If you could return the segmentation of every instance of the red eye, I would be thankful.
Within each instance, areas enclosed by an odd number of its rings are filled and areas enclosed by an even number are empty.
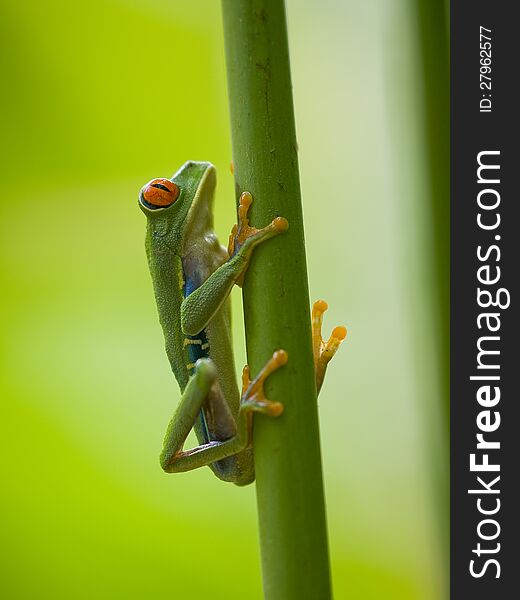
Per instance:
[[[179,189],[177,185],[168,179],[164,178],[158,178],[152,180],[142,188],[142,196],[146,203],[156,207],[166,207],[171,205],[175,202],[179,195]]]

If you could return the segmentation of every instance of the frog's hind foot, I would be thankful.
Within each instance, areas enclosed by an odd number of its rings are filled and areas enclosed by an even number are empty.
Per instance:
[[[327,343],[322,339],[322,330],[323,314],[328,308],[327,303],[323,300],[319,300],[314,303],[312,311],[312,330],[313,350],[316,379],[316,385],[318,394],[322,386],[327,366],[329,362],[337,351],[341,343],[345,338],[347,334],[346,328],[342,326],[335,327]]]
[[[271,401],[266,398],[264,390],[264,384],[267,378],[275,371],[287,363],[288,357],[287,352],[283,350],[277,350],[272,356],[257,376],[251,382],[250,375],[250,370],[248,365],[244,366],[242,377],[242,399],[241,410],[249,412],[257,412],[271,416],[279,416],[283,411],[283,403]]]
[[[228,253],[231,258],[248,242],[252,249],[256,245],[285,231],[288,229],[288,221],[282,217],[277,217],[268,225],[261,229],[250,226],[249,222],[248,213],[253,200],[252,195],[248,192],[243,192],[240,197],[238,212],[238,222],[233,228],[229,237],[228,248]]]

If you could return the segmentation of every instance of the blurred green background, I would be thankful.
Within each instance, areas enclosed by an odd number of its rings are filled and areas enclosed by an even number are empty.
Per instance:
[[[163,434],[179,393],[166,361],[143,246],[145,221],[136,204],[138,189],[151,177],[170,176],[186,159],[211,160],[220,172],[215,213],[218,234],[224,241],[234,220],[233,183],[228,169],[231,156],[220,7],[217,1],[113,0],[25,2],[5,1],[0,11],[2,144],[1,149],[2,372],[1,381],[1,598],[13,599],[262,598],[254,488],[241,489],[220,482],[206,469],[176,476],[162,474],[157,461]],[[434,599],[442,597],[446,576],[445,524],[436,497],[443,494],[434,477],[447,471],[443,433],[436,275],[424,121],[424,100],[416,8],[411,0],[359,2],[289,0],[288,17],[311,293],[330,302],[324,329],[344,322],[350,335],[332,365],[319,402],[335,598]],[[245,362],[239,293],[233,293],[238,368]]]

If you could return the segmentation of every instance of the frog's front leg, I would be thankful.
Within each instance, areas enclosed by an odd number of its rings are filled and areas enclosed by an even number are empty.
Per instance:
[[[237,430],[235,436],[225,441],[211,441],[186,451],[182,449],[187,436],[199,414],[203,403],[216,380],[216,371],[211,359],[198,359],[194,372],[187,385],[177,409],[171,420],[166,433],[160,460],[162,468],[169,473],[187,471],[216,462],[237,454],[246,449],[252,442],[252,413],[257,412],[271,416],[279,416],[283,410],[282,403],[269,401],[264,394],[264,382],[272,373],[287,362],[287,353],[281,349],[275,353],[252,382],[249,377],[249,367],[244,367],[242,397],[236,424]],[[228,478],[233,481],[232,472]]]
[[[253,201],[252,195],[246,191],[241,194],[239,202],[238,213],[238,222],[233,228],[229,237],[228,248],[228,253],[231,258],[238,254],[242,254],[247,257],[248,263],[254,248],[263,241],[287,230],[288,226],[288,221],[282,217],[277,217],[266,227],[259,230],[249,224],[248,212]],[[241,287],[247,266],[243,270],[236,282]]]
[[[323,314],[328,308],[327,303],[323,300],[319,300],[314,303],[312,311],[312,333],[314,362],[317,393],[319,394],[324,380],[325,374],[328,364],[337,351],[341,343],[345,338],[347,334],[346,328],[342,326],[335,327],[327,343],[322,339],[322,330]]]
[[[248,212],[252,202],[251,194],[244,192],[240,199],[238,215],[238,224],[233,227],[228,246],[229,259],[217,269],[195,290],[185,298],[181,306],[181,326],[184,333],[188,335],[196,335],[205,328],[211,319],[229,295],[234,284],[241,285],[251,257],[255,247],[267,240],[287,230],[288,226],[287,220],[282,217],[277,217],[268,225],[260,230],[249,225]]]

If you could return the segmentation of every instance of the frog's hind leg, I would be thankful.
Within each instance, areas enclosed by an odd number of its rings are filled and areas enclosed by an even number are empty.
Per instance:
[[[210,359],[202,358],[196,362],[194,371],[188,382],[178,406],[170,421],[164,438],[163,449],[160,456],[160,463],[163,470],[169,473],[186,471],[211,464],[237,453],[238,449],[236,436],[224,441],[211,440],[189,450],[183,450],[183,446],[188,435],[195,423],[200,417],[202,407],[217,379],[217,372],[214,364]]]
[[[241,453],[251,445],[252,413],[257,412],[272,416],[278,416],[283,410],[282,403],[269,401],[264,395],[263,384],[269,375],[287,362],[287,354],[283,351],[277,351],[252,382],[249,378],[249,367],[244,368],[242,400],[236,422],[237,432],[232,438],[222,441],[209,441],[189,450],[183,451],[183,445],[199,414],[203,404],[216,380],[216,371],[213,362],[208,359],[198,359],[194,372],[187,385],[177,409],[171,420],[166,433],[160,460],[162,468],[169,473],[186,471],[219,462],[214,471],[221,479],[244,485],[255,477],[251,457],[244,456],[244,465],[239,464],[238,457],[236,467],[232,468],[233,461],[223,460]]]
[[[168,425],[165,435],[160,460],[161,467],[168,472],[176,471],[176,463],[181,462],[183,458],[188,457],[192,451],[182,452],[183,445],[196,420],[201,413],[201,409],[216,379],[217,374],[215,366],[210,359],[199,359],[196,364],[194,371],[187,384],[177,408]]]
[[[244,366],[242,377],[242,397],[240,410],[246,413],[258,412],[270,416],[279,416],[283,411],[283,404],[279,402],[274,402],[267,399],[264,390],[264,384],[267,378],[275,371],[287,363],[288,358],[287,353],[283,350],[277,350],[265,365],[258,375],[251,381],[250,376],[250,370],[248,365]]]
[[[319,392],[322,386],[328,364],[337,351],[341,343],[345,338],[347,334],[346,328],[341,326],[335,327],[327,343],[322,339],[322,330],[323,314],[328,308],[327,302],[319,300],[313,304],[312,315],[312,332],[313,350],[317,392]]]
[[[217,473],[219,477],[233,482],[238,485],[246,485],[254,481],[254,464],[252,448],[253,413],[257,412],[268,416],[277,417],[283,412],[283,403],[271,401],[266,398],[264,390],[264,383],[269,376],[287,362],[287,352],[280,350],[275,352],[257,376],[251,381],[250,376],[250,370],[248,364],[244,367],[242,377],[242,386],[241,403],[237,420],[237,435],[241,448],[240,452],[230,460],[221,461],[216,465],[222,473]]]

